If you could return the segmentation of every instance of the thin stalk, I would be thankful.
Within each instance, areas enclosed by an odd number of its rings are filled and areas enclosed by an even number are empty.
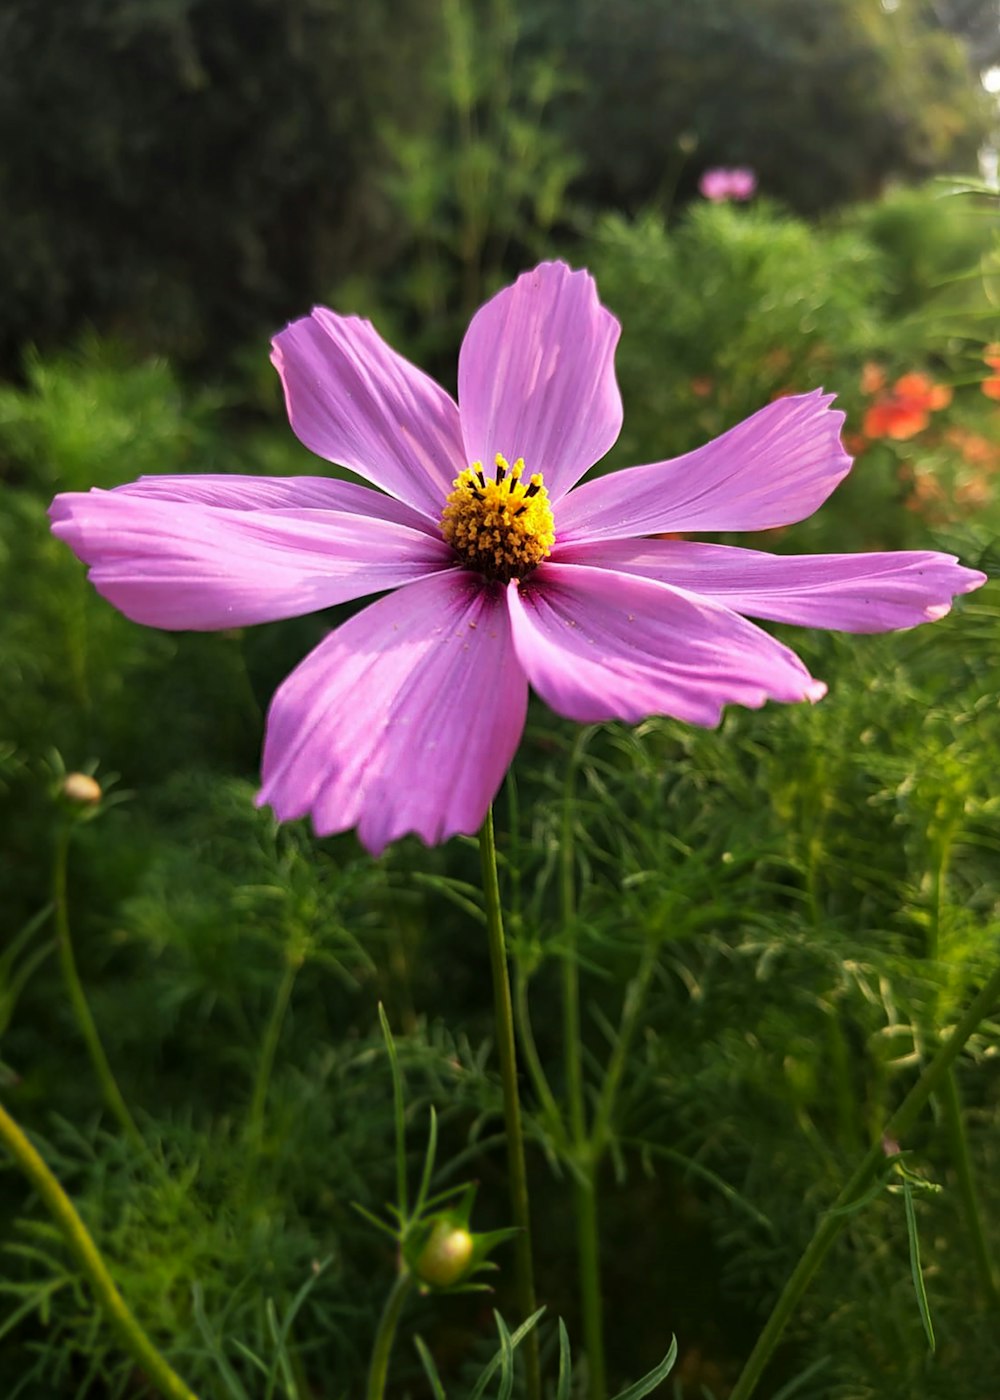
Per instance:
[[[607,1393],[606,1367],[604,1349],[602,1288],[601,1283],[600,1240],[597,1187],[598,1165],[597,1155],[591,1152],[582,1166],[584,1170],[583,1179],[574,1175],[574,1202],[576,1225],[577,1257],[584,1343],[587,1360],[588,1400],[603,1400]]]
[[[520,1045],[523,1064],[552,1134],[561,1142],[565,1135],[560,1109],[544,1071],[537,1049],[530,1017],[528,997],[528,978],[522,962],[515,953],[513,960],[513,999],[516,1033]],[[519,932],[523,925],[519,829],[520,819],[516,781],[513,773],[509,773],[505,783],[508,807],[509,848],[508,853],[509,888],[508,906],[509,920]]]
[[[881,1139],[872,1146],[827,1212],[820,1218],[811,1240],[780,1295],[730,1395],[729,1400],[750,1400],[790,1318],[833,1243],[850,1218],[849,1206],[865,1193],[886,1158]],[[926,1102],[944,1083],[955,1060],[984,1017],[991,1011],[1000,996],[1000,969],[999,965],[918,1079],[886,1126],[881,1137],[901,1142],[909,1133]]]
[[[1000,1310],[1000,1294],[990,1248],[984,1229],[955,1071],[952,1067],[945,1076],[938,1099],[941,1106],[963,1208],[977,1266],[992,1308]]]
[[[572,818],[570,812],[570,794],[567,794],[561,833],[561,913],[563,956],[562,979],[563,1007],[563,1048],[570,1134],[578,1148],[587,1140],[587,1130],[582,1061],[579,970],[578,960],[573,858]]]
[[[639,968],[626,989],[619,1030],[605,1074],[598,1103],[594,1115],[592,1137],[597,1153],[603,1152],[614,1112],[618,1091],[626,1066],[627,1058],[637,1029],[649,986],[657,964],[656,951],[648,945],[643,952]]]
[[[67,872],[69,841],[69,826],[63,823],[57,832],[53,872],[53,895],[55,928],[62,975],[80,1032],[84,1041],[107,1107],[127,1137],[140,1152],[146,1152],[146,1144],[123,1098],[105,1052],[78,974],[70,931],[67,891]]]
[[[573,1174],[574,1207],[581,1310],[585,1353],[588,1361],[589,1400],[605,1400],[606,1389],[597,1186],[599,1148],[588,1137],[583,1075],[574,854],[573,792],[580,747],[579,741],[574,748],[566,779],[563,802],[560,849],[560,894],[563,952],[563,1044],[570,1134],[574,1159],[579,1170]]]
[[[263,1134],[265,1108],[276,1054],[295,981],[302,964],[301,956],[286,955],[285,969],[278,987],[263,1039],[248,1113],[246,1135],[250,1143],[259,1145]]]
[[[951,1068],[945,1078],[938,1099],[941,1108],[952,1161],[956,1173],[962,1207],[981,1279],[992,1306],[1000,1310],[1000,1293],[998,1289],[996,1268],[983,1222],[966,1127],[955,1072]],[[930,961],[939,958],[941,935],[941,910],[950,861],[951,835],[950,830],[941,840],[933,875],[931,917],[927,938],[927,956]]]
[[[18,1125],[0,1104],[0,1137],[54,1219],[89,1283],[98,1304],[117,1333],[122,1344],[148,1379],[167,1400],[198,1400],[194,1394],[173,1370],[134,1317],[117,1288],[98,1248],[72,1203],[51,1171]]]
[[[549,1129],[561,1150],[567,1146],[566,1131],[559,1105],[550,1086],[539,1056],[530,1017],[527,990],[527,978],[515,960],[514,977],[514,1002],[517,1033],[521,1044],[523,1061],[533,1088],[548,1122]]]
[[[536,1310],[532,1257],[532,1239],[523,1132],[519,1098],[512,1003],[500,897],[492,807],[489,808],[479,836],[489,951],[493,984],[495,1029],[502,1084],[511,1206],[514,1225],[520,1230],[515,1240],[518,1305],[522,1321],[532,1316]],[[528,1400],[540,1400],[541,1386],[537,1332],[534,1328],[525,1339]]]
[[[385,1303],[379,1322],[372,1353],[365,1400],[383,1400],[391,1354],[400,1315],[407,1296],[412,1285],[412,1276],[404,1269],[398,1275]]]

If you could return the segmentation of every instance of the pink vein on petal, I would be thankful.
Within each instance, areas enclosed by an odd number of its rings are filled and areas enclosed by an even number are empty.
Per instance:
[[[828,497],[850,469],[851,461],[844,451],[839,436],[844,414],[830,409],[833,396],[816,392],[783,398],[767,406],[706,445],[676,459],[625,469],[583,484],[561,503],[555,519],[559,541],[620,538],[661,532],[759,530],[791,524],[812,514]]]
[[[248,511],[261,510],[276,513],[286,510],[329,510],[369,516],[397,523],[440,537],[440,528],[423,514],[393,497],[351,481],[319,476],[275,477],[252,477],[234,474],[146,475],[131,483],[114,488],[117,493]]]
[[[308,656],[277,691],[269,713],[259,803],[272,806],[280,821],[310,814],[319,835],[358,827],[359,839],[373,855],[409,831],[431,844],[477,831],[512,759],[524,726],[528,683],[515,655],[502,593],[466,572],[421,581],[376,602],[335,631]]]
[[[551,500],[556,501],[616,442],[622,424],[622,405],[614,371],[614,353],[620,332],[619,322],[600,304],[591,274],[557,263],[542,263],[495,296],[474,315],[461,347],[458,376],[460,413],[467,457],[490,466],[498,453],[512,461],[523,456],[527,474],[541,471]]]
[[[311,316],[293,322],[274,338],[272,359],[283,383],[289,418],[294,432],[307,448],[328,461],[340,463],[437,522],[453,480],[466,464],[457,407],[449,395],[424,373],[390,348],[368,322],[316,307]]]
[[[124,490],[60,494],[51,506],[52,529],[89,567],[90,582],[123,614],[136,622],[171,630],[214,630],[297,616],[454,568],[454,555],[444,541],[384,518],[340,511],[308,509],[274,511],[222,508]]]
[[[633,722],[658,713],[710,728],[719,722],[723,706],[731,702],[756,709],[768,699],[785,701],[816,700],[825,693],[825,686],[811,677],[798,656],[762,630],[722,605],[665,585],[603,569],[547,563],[540,566],[527,584],[507,586],[515,646],[533,688],[559,713],[583,723],[617,719]]]
[[[594,541],[570,544],[553,552],[553,562],[594,566],[649,578],[693,593],[751,617],[845,632],[872,633],[907,628],[940,618],[950,610],[953,597],[981,586],[986,575],[960,565],[953,556],[931,551],[908,551],[830,555],[781,556],[742,548],[692,542],[650,539]]]

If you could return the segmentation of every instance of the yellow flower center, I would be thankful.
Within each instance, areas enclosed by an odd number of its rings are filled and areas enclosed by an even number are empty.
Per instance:
[[[523,578],[548,556],[555,539],[553,514],[541,473],[534,473],[525,484],[523,459],[518,458],[512,466],[498,453],[494,479],[487,478],[480,462],[475,462],[455,479],[441,519],[442,534],[469,567],[492,579],[507,582],[513,578]]]

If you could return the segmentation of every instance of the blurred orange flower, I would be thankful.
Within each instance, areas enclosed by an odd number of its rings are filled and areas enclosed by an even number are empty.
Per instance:
[[[966,464],[986,468],[991,470],[1000,467],[1000,442],[994,441],[982,434],[976,433],[956,425],[948,430],[945,436],[948,443],[957,448]]]
[[[990,377],[982,381],[981,386],[982,392],[988,397],[995,400],[1000,400],[1000,374]]]
[[[900,377],[889,392],[877,399],[868,409],[863,420],[863,433],[870,438],[909,439],[925,429],[930,421],[930,413],[948,406],[952,398],[952,391],[949,386],[936,384],[925,373],[911,372]]]
[[[950,386],[935,384],[927,375],[917,372],[911,372],[899,378],[893,387],[892,395],[911,404],[921,404],[932,410],[944,409],[951,403],[953,395]]]
[[[958,484],[955,489],[955,500],[957,504],[972,509],[978,509],[991,504],[993,497],[993,491],[989,482],[984,477],[973,477]]]
[[[699,376],[691,379],[689,386],[691,391],[696,397],[703,398],[709,397],[712,393],[714,388],[714,382],[712,378],[708,376]]]

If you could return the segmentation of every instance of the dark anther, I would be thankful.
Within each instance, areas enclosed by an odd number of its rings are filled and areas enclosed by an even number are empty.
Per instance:
[[[495,479],[497,484],[502,483],[506,474],[504,465],[497,463]]]
[[[486,481],[483,473],[481,468],[476,474],[480,483],[484,489],[486,485]]]
[[[516,517],[523,513],[527,510],[527,505],[521,504],[514,509],[513,514]]]
[[[525,497],[529,498],[535,495],[540,489],[538,485],[532,482],[527,488],[525,492]]]

